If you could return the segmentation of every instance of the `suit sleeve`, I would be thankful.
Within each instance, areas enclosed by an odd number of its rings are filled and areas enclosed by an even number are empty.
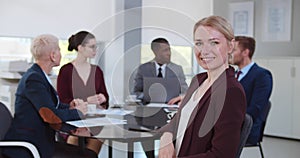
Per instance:
[[[143,74],[141,66],[140,65],[137,71],[136,75],[134,79],[134,86],[133,91],[135,95],[137,95],[138,100],[139,99],[143,99]]]
[[[179,66],[179,68],[178,77],[180,82],[181,88],[181,94],[185,94],[188,88],[188,85],[187,85],[185,76],[183,70],[181,66]]]
[[[64,109],[69,109],[70,108],[70,104],[62,103],[60,101],[59,107],[57,108]]]
[[[83,116],[81,112],[75,109],[70,110],[66,104],[62,105],[57,105],[58,101],[57,102],[57,97],[49,88],[46,82],[44,82],[43,76],[39,74],[31,74],[33,75],[29,76],[26,82],[26,92],[24,92],[24,93],[34,107],[39,113],[45,122],[52,123],[56,123],[63,122],[71,120],[75,120],[79,119]],[[56,108],[61,106],[65,108]]]
[[[254,118],[259,118],[259,115],[263,109],[268,103],[271,94],[272,88],[272,76],[270,72],[266,70],[264,71],[263,71],[259,74],[257,76],[254,83],[253,92],[251,98],[249,106],[248,104],[247,113],[249,114]]]

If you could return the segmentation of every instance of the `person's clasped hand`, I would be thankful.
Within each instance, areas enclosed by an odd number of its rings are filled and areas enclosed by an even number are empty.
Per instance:
[[[84,127],[79,127],[81,128],[77,128],[76,130],[71,131],[72,134],[80,136],[91,136],[90,130],[88,128]]]
[[[95,104],[99,105],[105,102],[106,102],[106,97],[101,93],[94,95],[87,98],[87,102],[90,104]]]
[[[71,102],[74,102],[75,105],[74,108],[82,112],[84,116],[85,115],[86,115],[88,110],[87,105],[88,103],[83,101],[82,99],[75,99]]]

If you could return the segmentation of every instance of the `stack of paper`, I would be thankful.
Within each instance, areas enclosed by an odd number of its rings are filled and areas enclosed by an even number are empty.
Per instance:
[[[103,117],[101,118],[91,118],[83,120],[72,121],[68,121],[65,123],[67,123],[74,126],[79,127],[90,127],[101,126],[110,125],[125,124],[128,122],[125,120],[116,119],[112,118]]]
[[[92,114],[108,115],[119,115],[123,116],[134,112],[133,110],[125,110],[121,108],[117,108],[113,109],[106,109],[108,110],[104,109],[98,109],[94,112],[89,112],[86,114],[90,114],[94,115]]]
[[[159,107],[163,108],[168,107],[177,108],[180,106],[175,104],[171,105],[160,103],[150,103],[145,106],[150,107]]]

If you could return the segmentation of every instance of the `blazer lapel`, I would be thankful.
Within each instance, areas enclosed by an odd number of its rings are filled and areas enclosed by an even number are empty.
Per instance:
[[[193,122],[198,112],[209,99],[211,94],[210,87],[200,100],[198,104],[195,108],[191,114],[190,119],[189,117],[188,125],[184,134],[184,136],[179,152],[179,157],[183,151],[188,151],[190,147],[192,141],[192,137],[194,129],[193,130],[194,126],[193,124],[196,122]],[[198,76],[197,77],[193,83],[192,81],[191,88],[188,93],[188,97],[185,97],[184,104],[184,105],[190,100],[192,95],[195,91],[203,82],[207,77],[207,74],[202,74]],[[180,114],[182,109],[182,107],[180,110]]]
[[[183,152],[188,151],[192,141],[193,135],[195,135],[195,131],[198,132],[196,135],[201,136],[205,136],[213,127],[213,125],[217,120],[215,118],[219,116],[222,110],[222,107],[218,108],[217,107],[218,111],[213,110],[209,110],[211,108],[216,109],[215,106],[222,105],[224,104],[218,102],[226,101],[225,100],[226,90],[227,84],[226,86],[227,75],[226,70],[224,74],[223,72],[221,75],[205,93],[194,110],[193,111],[189,119],[188,124],[183,140],[179,154],[184,154],[180,152]],[[203,122],[194,122],[195,117],[199,114],[204,105],[208,105],[208,109],[205,113],[212,113],[214,114],[207,116],[209,117],[204,116]],[[198,79],[198,86],[193,85],[193,93],[207,77],[207,75],[205,76],[199,76]],[[213,124],[212,124],[210,123],[210,119],[214,119],[214,120]],[[201,126],[199,130],[194,128]],[[206,123],[207,123],[204,128],[202,126]],[[188,99],[192,99],[190,95]],[[213,118],[209,116],[214,116]],[[210,127],[211,124],[212,126]]]
[[[252,72],[255,72],[256,69],[258,67],[256,63],[253,64],[253,66],[249,70],[245,76],[239,81],[242,82],[244,79],[246,80],[247,79],[247,76],[253,76],[253,75],[250,75]],[[254,75],[255,76],[255,75]]]
[[[176,76],[174,72],[169,66],[169,64],[168,64],[165,69],[165,78],[170,78]]]
[[[153,76],[153,77],[157,77],[156,73],[156,69],[155,62],[152,62],[151,67],[151,69],[150,69]]]

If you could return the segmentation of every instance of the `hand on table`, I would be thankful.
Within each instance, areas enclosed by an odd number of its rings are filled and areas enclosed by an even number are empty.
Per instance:
[[[98,93],[100,94],[96,94],[87,98],[87,102],[90,104],[95,104],[99,105],[107,101],[105,97],[102,93]]]
[[[176,103],[180,106],[181,103],[184,97],[185,96],[179,95],[181,96],[178,96],[174,98],[173,98],[166,104],[171,105],[176,104]]]

